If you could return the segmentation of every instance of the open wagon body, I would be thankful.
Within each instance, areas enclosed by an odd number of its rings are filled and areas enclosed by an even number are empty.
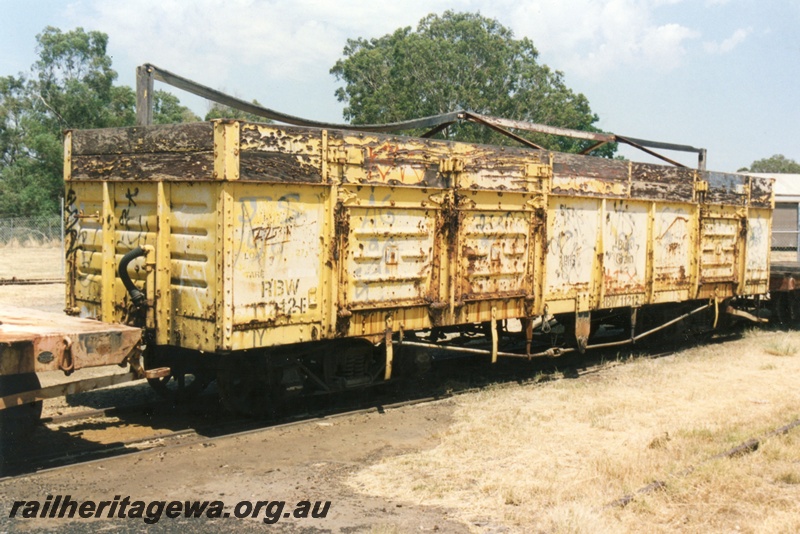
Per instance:
[[[420,364],[416,347],[498,356],[554,356],[575,350],[629,343],[699,312],[710,314],[714,326],[724,312],[761,321],[753,307],[770,289],[770,231],[774,198],[770,179],[705,171],[702,150],[698,169],[615,160],[549,151],[510,133],[523,147],[481,145],[317,125],[288,126],[232,120],[67,132],[65,142],[67,313],[108,325],[128,325],[142,336],[119,362],[133,362],[143,351],[145,367],[133,370],[163,389],[176,383],[181,396],[190,381],[198,391],[215,377],[228,406],[244,412],[254,403],[275,401],[273,393],[328,392],[385,381]],[[481,122],[507,134],[510,127],[604,142],[622,138],[458,113],[451,116]],[[622,339],[591,341],[602,321],[627,330]],[[548,333],[557,320],[564,328],[545,348],[532,341],[537,333]],[[523,349],[504,350],[503,336],[521,340]],[[412,122],[414,127],[440,125],[427,119]],[[478,335],[487,342],[482,346],[464,340]],[[521,326],[514,332],[506,325],[513,320]],[[144,82],[139,95],[153,94]]]
[[[391,377],[392,353],[372,373],[366,354],[336,357],[340,339],[362,339],[366,348],[384,342],[387,348],[399,333],[453,329],[514,319],[535,325],[560,314],[573,314],[578,348],[586,349],[593,313],[696,301],[720,303],[735,297],[762,295],[768,291],[772,189],[768,179],[538,150],[480,145],[373,133],[219,120],[207,123],[70,132],[66,143],[68,311],[110,323],[124,322],[131,312],[131,296],[117,269],[125,254],[142,249],[126,270],[147,301],[141,324],[153,346],[176,348],[219,366],[219,361],[254,350],[286,363],[286,352],[270,348],[315,344],[331,358],[316,374],[301,363],[301,372],[327,385],[349,366],[386,378]]]

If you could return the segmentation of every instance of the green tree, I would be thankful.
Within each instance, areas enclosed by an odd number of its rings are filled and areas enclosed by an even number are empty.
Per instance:
[[[131,126],[135,124],[135,93],[130,87],[114,85],[117,75],[107,54],[108,36],[101,32],[76,29],[66,32],[54,27],[48,27],[36,37],[38,58],[32,67],[29,76],[8,76],[0,78],[0,216],[27,215],[56,213],[63,190],[63,130]],[[157,90],[154,118],[157,123],[200,120],[171,95]]]
[[[180,104],[179,99],[171,93],[161,90],[156,90],[153,94],[153,122],[156,124],[169,124],[176,123],[197,122],[202,120],[187,107]]]
[[[6,167],[15,163],[24,151],[22,124],[25,116],[25,112],[29,105],[25,91],[25,79],[11,76],[0,77],[0,168]]]
[[[61,155],[59,138],[51,132],[34,110],[36,104],[29,90],[29,83],[22,77],[0,77],[0,215],[19,215],[56,212],[58,194],[52,195],[54,188],[61,187],[61,182],[54,177],[54,172],[60,174],[59,166]]]
[[[431,14],[421,20],[416,30],[406,27],[379,38],[348,40],[341,58],[329,72],[346,84],[335,91],[338,100],[346,104],[343,117],[354,124],[385,123],[461,110],[587,131],[599,131],[594,125],[599,118],[591,110],[588,100],[583,94],[576,94],[566,86],[563,74],[537,62],[538,52],[529,38],[515,39],[512,31],[495,20],[475,14],[448,11],[441,15]],[[476,142],[511,142],[485,128],[472,124],[460,124],[449,128],[445,136]],[[590,144],[586,141],[525,133],[526,137],[548,148],[565,151],[579,151]],[[615,145],[606,145],[595,153],[610,158],[616,149]]]
[[[108,35],[95,31],[86,32],[81,27],[65,33],[55,27],[48,27],[37,36],[39,60],[33,66],[33,75],[29,87],[36,110],[45,122],[55,123],[62,128],[93,128],[124,124],[130,117],[128,108],[116,109],[110,105],[119,94],[113,84],[118,75],[111,67],[111,59],[106,53]]]
[[[86,32],[81,27],[65,33],[56,28],[48,27],[37,38],[38,60],[34,63],[29,79],[6,77],[0,87],[0,134],[3,166],[0,170],[0,212],[7,215],[23,215],[56,212],[63,189],[63,130],[70,128],[94,128],[131,123],[134,116],[133,103],[125,89],[115,87],[113,83],[117,76],[106,53],[108,37],[102,32]]]
[[[738,172],[771,173],[789,173],[791,174],[800,173],[800,163],[799,163],[780,154],[777,154],[770,157],[754,161],[749,168],[740,168]]]
[[[250,122],[265,123],[272,123],[273,121],[267,118],[263,117],[237,109],[216,102],[214,102],[206,115],[204,120],[208,121],[216,119],[237,119]],[[255,98],[251,103],[257,106],[263,107]]]

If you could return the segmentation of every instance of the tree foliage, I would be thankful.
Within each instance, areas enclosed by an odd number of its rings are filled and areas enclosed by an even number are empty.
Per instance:
[[[237,119],[250,122],[265,123],[272,123],[273,121],[267,118],[237,109],[233,108],[229,106],[214,102],[206,115],[204,120],[208,121],[216,119]],[[263,107],[255,98],[251,103],[257,106]]]
[[[111,68],[111,59],[106,53],[108,38],[106,34],[96,31],[86,32],[81,28],[64,33],[57,28],[47,27],[37,38],[39,59],[34,65],[32,78],[29,89],[34,99],[34,103],[43,120],[53,123],[62,128],[94,128],[125,123],[127,109],[117,110],[109,104],[121,96],[113,83],[118,74]],[[121,115],[113,112],[123,111]]]
[[[406,27],[379,38],[348,40],[341,59],[329,71],[346,84],[335,92],[338,100],[345,103],[344,118],[355,124],[385,123],[461,110],[587,131],[599,131],[593,124],[599,119],[591,110],[588,100],[583,94],[576,94],[566,86],[563,74],[537,62],[538,52],[529,38],[515,39],[512,31],[495,20],[475,14],[448,11],[441,15],[431,14],[421,20],[416,30]],[[461,124],[448,129],[446,136],[476,142],[505,142],[506,138],[474,124]],[[547,148],[565,151],[578,151],[589,145],[586,141],[531,134],[522,134]],[[612,145],[598,151],[599,155],[612,156],[616,148]]]
[[[794,174],[800,173],[800,164],[794,160],[786,157],[781,154],[777,154],[770,157],[754,161],[749,168],[745,167],[738,170],[740,172],[769,173],[777,173],[781,174],[785,173]]]
[[[118,75],[112,68],[112,61],[107,53],[108,37],[105,33],[77,28],[66,33],[55,27],[48,27],[36,37],[38,58],[31,68],[29,75],[0,77],[0,216],[58,213],[59,198],[63,193],[63,131],[67,129],[83,129],[135,125],[135,93],[130,87],[114,85]],[[156,90],[155,97],[154,121],[158,123],[198,120],[187,108],[183,107],[173,95]]]
[[[153,122],[156,124],[167,124],[191,122],[197,122],[201,120],[198,116],[187,107],[180,104],[179,99],[171,93],[157,89],[153,94]]]

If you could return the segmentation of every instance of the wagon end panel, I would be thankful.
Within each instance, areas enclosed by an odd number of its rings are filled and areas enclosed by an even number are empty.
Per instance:
[[[137,182],[79,182],[69,182],[65,212],[66,252],[68,270],[67,297],[67,309],[71,314],[98,319],[110,323],[124,323],[129,307],[129,299],[124,285],[118,275],[117,268],[123,256],[137,247],[155,247],[158,236],[157,204],[158,200],[157,184]],[[142,287],[146,278],[143,258],[139,258],[130,263],[129,274],[136,285]]]
[[[68,183],[65,200],[65,246],[67,274],[66,279],[66,307],[69,314],[92,318],[102,318],[103,260],[103,227],[102,222],[103,200],[103,190],[94,184],[84,183]]]
[[[214,180],[214,150],[213,127],[207,123],[69,132],[66,141],[65,158],[67,257],[68,272],[67,306],[70,313],[120,324],[130,319],[130,298],[118,274],[119,262],[125,254],[139,247],[147,249],[147,258],[136,258],[128,265],[128,274],[136,286],[147,291],[147,298],[155,313],[148,315],[146,326],[155,331],[157,344],[184,345],[203,350],[213,349],[214,297],[208,286],[215,276],[216,186]]]
[[[215,308],[218,267],[218,202],[219,186],[215,183],[172,182],[163,184],[165,207],[161,209],[160,239],[157,245],[156,304],[157,313],[156,338],[158,343],[178,346],[200,350],[213,351],[217,347],[215,327],[218,313]]]

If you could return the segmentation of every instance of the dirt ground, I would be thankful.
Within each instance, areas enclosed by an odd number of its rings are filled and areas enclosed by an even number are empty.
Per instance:
[[[162,519],[152,526],[139,519],[32,519],[8,518],[16,500],[45,500],[48,495],[69,495],[76,500],[110,500],[117,496],[146,501],[221,500],[229,511],[240,501],[287,501],[287,508],[302,500],[332,501],[327,518],[282,518],[270,528],[286,532],[677,532],[800,532],[800,428],[765,438],[770,431],[800,419],[800,332],[752,331],[739,340],[693,349],[665,358],[616,361],[613,352],[600,372],[586,377],[524,384],[511,383],[442,401],[375,413],[324,419],[311,424],[261,430],[243,436],[209,439],[204,443],[154,450],[0,482],[0,532],[70,530],[183,531],[264,530],[263,516],[247,519]],[[760,438],[758,449],[748,454],[714,458],[751,438]],[[56,307],[64,289],[50,287],[50,304],[43,293],[43,305]],[[624,495],[636,495],[626,507],[610,504]],[[656,481],[656,491],[636,493]]]
[[[241,437],[211,440],[198,446],[150,452],[36,475],[9,483],[0,483],[0,531],[29,531],[63,529],[79,532],[92,532],[100,529],[142,531],[148,526],[140,520],[122,519],[66,522],[58,519],[21,520],[8,518],[10,507],[15,500],[45,500],[46,495],[69,494],[74,499],[110,500],[114,495],[130,496],[132,500],[222,500],[230,510],[239,501],[278,500],[293,504],[303,500],[332,502],[325,519],[283,519],[271,528],[291,532],[465,532],[466,525],[450,518],[446,509],[362,494],[349,487],[346,481],[362,468],[383,458],[427,449],[437,444],[439,433],[449,426],[453,402],[441,402],[362,416],[336,418],[310,425],[261,431]],[[176,520],[164,518],[154,526],[157,531],[208,531],[251,530],[264,531],[263,516],[254,519]]]
[[[331,501],[330,511],[325,519],[284,519],[271,527],[281,531],[314,532],[400,532],[413,531],[463,532],[464,524],[449,519],[446,510],[362,495],[344,484],[351,474],[383,457],[422,450],[435,445],[440,429],[446,428],[454,405],[448,401],[362,416],[335,418],[310,425],[262,431],[241,437],[215,439],[199,445],[128,456],[50,472],[0,483],[0,532],[69,530],[75,532],[93,532],[99,529],[135,531],[227,531],[231,529],[262,531],[265,527],[262,516],[254,519],[182,520],[164,519],[151,526],[140,520],[22,520],[8,518],[13,502],[20,499],[45,501],[48,495],[72,495],[73,499],[101,501],[117,495],[146,500],[222,500],[229,508],[240,501],[281,500],[292,505],[302,500]],[[0,249],[0,278],[54,278],[59,276],[60,249],[16,247]],[[47,311],[60,312],[63,308],[64,283],[40,285],[0,285],[0,304],[22,305]],[[52,400],[45,403],[45,417],[82,409],[59,400]],[[140,386],[134,386],[140,397],[147,395]],[[55,382],[59,378],[47,376],[42,382]]]

